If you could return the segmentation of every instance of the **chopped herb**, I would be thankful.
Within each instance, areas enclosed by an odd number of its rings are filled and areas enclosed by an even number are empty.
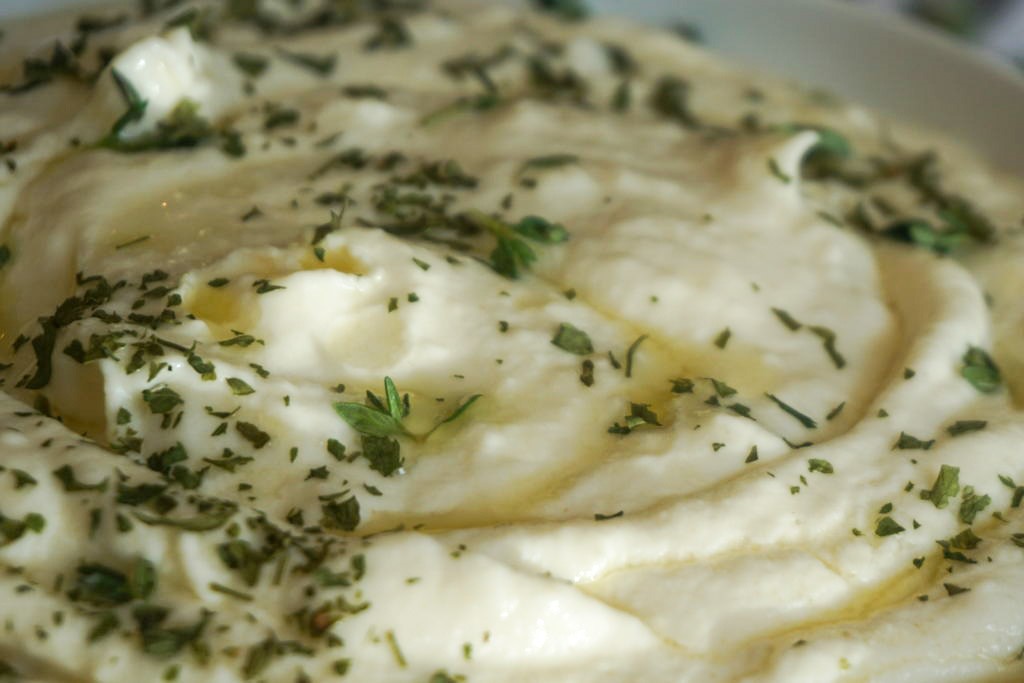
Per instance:
[[[845,367],[846,363],[845,359],[835,346],[836,336],[835,332],[828,328],[821,326],[809,326],[808,330],[823,340],[824,349],[838,370]]]
[[[732,387],[725,382],[713,378],[709,378],[718,397],[723,398],[728,398],[737,394],[737,390]]]
[[[587,355],[593,353],[594,349],[588,334],[569,323],[561,323],[551,342],[555,346],[576,355]]]
[[[113,607],[131,602],[135,598],[128,577],[125,573],[101,564],[82,564],[77,568],[75,584],[68,592],[69,597],[75,602],[84,602],[95,607]]]
[[[720,349],[725,349],[730,339],[732,334],[731,330],[727,327],[718,334],[714,341],[715,346]]]
[[[432,433],[442,425],[450,423],[454,421],[464,414],[474,403],[483,396],[479,394],[474,394],[467,399],[447,417],[442,420],[432,429],[428,433],[428,435]]]
[[[616,422],[613,426],[608,429],[608,433],[623,435],[627,435],[640,428],[646,426],[661,426],[656,413],[652,410],[648,404],[631,403],[630,414],[623,418],[623,423]]]
[[[791,331],[798,331],[803,325],[795,319],[785,310],[777,308],[771,308],[772,311],[780,321],[784,325]]]
[[[929,450],[935,444],[935,439],[925,441],[917,438],[904,432],[901,432],[895,444],[893,445],[892,450],[914,450],[912,449]]]
[[[647,339],[648,335],[644,334],[637,338],[630,346],[626,354],[625,375],[628,378],[632,377],[632,373],[634,364],[634,356],[641,343]]]
[[[226,379],[226,381],[234,395],[241,396],[252,394],[255,390],[250,385],[240,378],[231,377]]]
[[[596,522],[605,521],[617,518],[624,517],[624,510],[619,510],[618,512],[610,514],[595,513],[594,518]]]
[[[956,595],[970,591],[972,589],[961,587],[957,585],[949,583],[943,583],[944,588],[947,592],[948,596],[952,597]]]
[[[959,420],[947,428],[947,432],[954,437],[968,433],[982,430],[989,424],[984,420]]]
[[[839,415],[845,407],[846,403],[845,401],[839,404],[828,413],[826,417],[826,421],[830,421]]]
[[[772,394],[766,393],[766,396],[785,412],[799,421],[806,429],[813,429],[817,427],[817,423],[811,418],[781,400]]]
[[[684,394],[693,393],[695,384],[692,380],[684,378],[669,380],[672,385],[671,393]]]
[[[270,440],[270,436],[255,425],[247,422],[240,421],[236,423],[236,430],[241,436],[252,444],[255,449],[262,449]]]
[[[970,346],[962,359],[964,364],[961,370],[961,375],[976,389],[983,393],[993,393],[1001,387],[1001,377],[999,369],[989,354],[981,348]]]
[[[194,532],[205,532],[221,527],[238,511],[234,504],[220,501],[209,510],[198,514],[192,517],[182,518],[170,518],[137,511],[132,513],[139,521],[152,526],[168,526]]]
[[[747,464],[752,463],[758,461],[759,457],[758,450],[756,445],[751,447],[751,448],[744,462]]]
[[[382,437],[366,434],[362,434],[362,448],[361,456],[368,460],[371,468],[387,478],[403,467],[404,461],[400,454],[400,444],[396,439],[388,437]]]
[[[595,367],[593,361],[587,359],[582,362],[581,366],[580,377],[581,383],[588,387],[592,387],[595,381],[594,376],[594,371]]]
[[[528,171],[535,170],[544,170],[562,167],[567,165],[576,164],[580,161],[578,155],[568,154],[554,154],[531,158],[524,162],[517,173],[519,177]]]
[[[144,235],[139,237],[117,245],[115,245],[115,250],[121,250],[133,246],[140,244],[150,239],[150,235]]]
[[[885,516],[879,520],[876,526],[875,534],[880,537],[883,537],[898,534],[903,532],[906,529],[896,522],[889,516]]]
[[[935,482],[930,490],[921,490],[920,495],[921,499],[929,500],[939,509],[946,507],[948,505],[948,501],[959,493],[960,489],[958,477],[960,468],[947,465],[942,465],[938,474]]]
[[[184,402],[180,395],[168,386],[164,385],[154,389],[146,389],[142,391],[142,396],[143,400],[148,406],[153,414],[168,414],[183,404]]]
[[[325,55],[315,55],[303,53],[293,52],[278,48],[278,52],[282,58],[321,77],[327,77],[334,71],[337,61],[337,55],[333,54]]]
[[[327,528],[334,528],[352,532],[360,524],[360,507],[357,499],[352,495],[344,500],[339,502],[332,501],[322,503],[323,525]]]
[[[963,491],[961,503],[958,513],[959,519],[965,524],[973,524],[977,515],[991,504],[991,497],[988,495],[979,495],[974,491],[973,487],[966,486]]]
[[[233,63],[237,68],[250,77],[257,78],[263,74],[269,65],[269,60],[265,57],[258,55],[247,53],[235,53],[232,58]]]
[[[809,459],[808,462],[810,472],[819,472],[825,474],[833,474],[834,470],[833,466],[829,461],[821,459]]]
[[[689,84],[681,79],[671,76],[663,76],[657,81],[650,98],[650,105],[654,112],[667,119],[676,122],[689,129],[699,128],[700,124],[689,108]]]
[[[300,116],[298,110],[277,105],[268,107],[264,121],[263,126],[267,131],[282,127],[294,125],[299,122]]]
[[[326,441],[326,449],[330,455],[335,458],[335,460],[340,461],[344,459],[346,451],[346,446],[336,439],[331,438]]]

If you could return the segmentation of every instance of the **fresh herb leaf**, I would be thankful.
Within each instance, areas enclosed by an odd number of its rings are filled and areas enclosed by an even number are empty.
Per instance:
[[[999,369],[990,355],[981,348],[970,346],[962,358],[963,364],[961,374],[974,388],[983,393],[993,393],[999,390],[1002,381]]]
[[[623,423],[616,422],[608,430],[609,433],[622,435],[626,435],[631,433],[637,429],[646,426],[661,426],[657,414],[652,410],[648,404],[631,403],[630,414],[623,418]]]
[[[331,529],[339,529],[350,532],[356,529],[360,522],[360,507],[357,499],[352,495],[341,502],[331,501],[322,503],[321,508],[323,515],[323,527]]]
[[[984,420],[958,420],[947,428],[948,435],[955,437],[968,433],[982,430],[989,424]]]
[[[632,377],[632,373],[634,364],[634,358],[635,354],[642,342],[644,342],[649,336],[645,334],[640,336],[632,343],[627,351],[625,369],[625,376],[628,378]]]
[[[442,425],[450,423],[454,421],[464,414],[478,400],[483,396],[479,394],[474,394],[467,399],[447,417],[440,422],[429,432],[432,433]]]
[[[896,522],[889,516],[885,516],[879,520],[876,526],[875,533],[877,536],[882,537],[898,534],[904,532],[906,529]]]
[[[580,161],[579,156],[572,154],[553,154],[529,159],[522,164],[517,173],[518,177],[532,170],[544,170],[563,167],[567,165],[576,164]]]
[[[248,422],[238,421],[236,424],[236,430],[241,436],[252,444],[255,449],[262,449],[270,440],[270,436],[255,425]]]
[[[230,388],[233,395],[240,396],[253,394],[255,391],[249,384],[240,378],[231,377],[226,379],[226,381]]]
[[[561,323],[551,342],[555,346],[576,355],[587,355],[593,353],[594,349],[591,341],[587,333],[569,323]]]
[[[369,434],[361,435],[362,449],[361,456],[368,460],[371,468],[387,478],[403,467],[404,461],[400,453],[400,444],[396,439],[383,436],[376,436]]]
[[[778,308],[771,308],[772,311],[780,321],[785,326],[792,331],[798,331],[802,326],[802,324],[786,311]]]
[[[964,487],[964,489],[958,515],[959,519],[965,524],[973,524],[977,515],[985,509],[991,504],[991,497],[988,495],[978,495],[971,486]]]
[[[308,70],[321,77],[326,77],[333,73],[337,63],[337,54],[316,55],[305,53],[293,52],[278,48],[278,52],[281,57],[295,65]]]
[[[914,450],[912,449],[928,450],[935,444],[935,439],[927,440],[922,440],[901,431],[897,441],[893,446],[891,450]]]
[[[814,458],[808,460],[809,470],[811,472],[817,472],[825,474],[834,474],[834,469],[832,465],[829,461],[821,459],[812,459]]]
[[[650,98],[650,105],[654,112],[662,117],[675,122],[689,129],[695,129],[700,127],[700,123],[689,108],[689,84],[681,79],[671,76],[663,76],[656,83]]]
[[[339,402],[334,404],[334,408],[340,417],[359,433],[379,437],[387,437],[406,433],[400,421],[390,414],[380,410],[360,403],[348,402]]]
[[[250,77],[257,78],[263,74],[269,65],[269,60],[265,57],[255,54],[239,52],[233,55],[232,60],[235,66]]]
[[[233,504],[222,501],[207,510],[191,517],[179,518],[172,518],[136,511],[132,513],[139,521],[152,526],[167,526],[177,528],[185,531],[204,532],[219,528],[225,524],[237,511],[237,507]]]
[[[960,492],[959,479],[959,467],[941,465],[937,478],[931,489],[920,491],[920,497],[924,500],[929,500],[939,509],[945,508],[951,498],[955,497]]]
[[[772,401],[785,412],[799,421],[806,429],[815,429],[818,425],[813,419],[784,402],[773,394],[765,393],[766,397]]]

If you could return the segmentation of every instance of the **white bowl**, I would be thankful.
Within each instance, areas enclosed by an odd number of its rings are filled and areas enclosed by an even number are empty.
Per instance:
[[[1024,176],[1024,75],[1005,64],[943,36],[886,13],[837,1],[817,0],[589,0],[597,11],[615,13],[655,24],[669,25],[683,21],[697,24],[710,47],[741,62],[816,86],[877,108],[899,118],[943,130],[972,145],[997,165]],[[91,0],[0,0],[0,20],[67,7],[81,7],[96,3]]]

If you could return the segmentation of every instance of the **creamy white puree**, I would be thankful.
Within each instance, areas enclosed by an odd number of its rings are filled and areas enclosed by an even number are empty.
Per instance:
[[[0,142],[17,141],[0,176],[0,240],[11,254],[0,272],[0,340],[6,393],[0,400],[0,625],[0,673],[21,681],[321,681],[620,682],[1018,681],[1024,678],[1024,518],[1012,502],[1024,478],[1022,188],[949,141],[887,122],[868,110],[735,69],[671,34],[604,18],[575,23],[486,3],[442,2],[389,24],[363,4],[355,23],[288,34],[213,18],[212,38],[165,26],[184,6],[92,34],[81,70],[101,44],[118,51],[94,84],[61,77],[21,94],[0,94]],[[898,165],[933,149],[942,192],[967,198],[997,229],[989,242],[967,240],[949,256],[868,233],[848,217],[860,203],[878,229],[909,216],[943,222],[900,169],[864,188],[811,175],[806,161],[824,137],[793,123],[826,126],[849,141],[856,171],[879,159]],[[371,199],[386,186],[427,194],[451,216],[476,210],[513,224],[530,215],[566,227],[565,243],[528,242],[539,258],[512,280],[488,265],[494,236],[427,231],[428,240],[367,226],[394,223]],[[361,456],[361,436],[332,407],[382,391],[387,376],[410,401],[399,470],[385,474]],[[185,98],[215,133],[194,147],[128,152],[97,148],[129,107],[111,71],[116,70],[148,105],[120,130],[125,146],[152,138]],[[98,284],[126,283],[55,328],[52,353],[39,352],[58,305]],[[984,394],[961,374],[970,347],[987,350],[1001,369],[1000,386]],[[690,122],[649,104],[663,75],[686,80]],[[476,187],[392,182],[451,159]],[[454,78],[440,65],[469,53],[483,59],[506,46],[511,54],[486,65],[487,78]],[[213,529],[188,530],[160,522],[196,517],[205,500],[230,507]],[[576,356],[551,342],[564,322],[586,332],[594,352]],[[64,348],[118,332],[107,354],[79,363]],[[224,556],[231,541],[268,556],[249,574]],[[632,403],[649,405],[659,422],[616,435]],[[98,564],[113,572],[120,598],[88,597]],[[37,39],[27,27],[7,48],[9,83],[20,82],[17,51]],[[329,510],[355,497],[359,523],[328,528]],[[950,496],[926,498],[943,465],[960,469]],[[552,91],[526,75],[530,57],[563,79]],[[270,2],[274,21],[301,22],[314,11]],[[238,52],[265,60],[263,74],[248,75],[232,63]],[[221,152],[230,129],[247,148],[240,158]],[[479,107],[484,79],[493,82],[499,102]],[[324,75],[295,60],[296,53],[320,59]],[[155,605],[169,610],[162,621],[137,616]],[[426,433],[477,394],[463,415]],[[143,482],[167,487],[140,502]]]

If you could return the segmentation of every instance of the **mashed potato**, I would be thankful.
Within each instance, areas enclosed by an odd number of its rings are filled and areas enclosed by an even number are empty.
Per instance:
[[[1024,677],[1024,420],[1023,187],[943,138],[892,124],[863,108],[731,67],[667,31],[485,2],[165,2],[7,31],[0,111],[0,361],[0,681],[191,681],[628,682],[1014,681]]]

